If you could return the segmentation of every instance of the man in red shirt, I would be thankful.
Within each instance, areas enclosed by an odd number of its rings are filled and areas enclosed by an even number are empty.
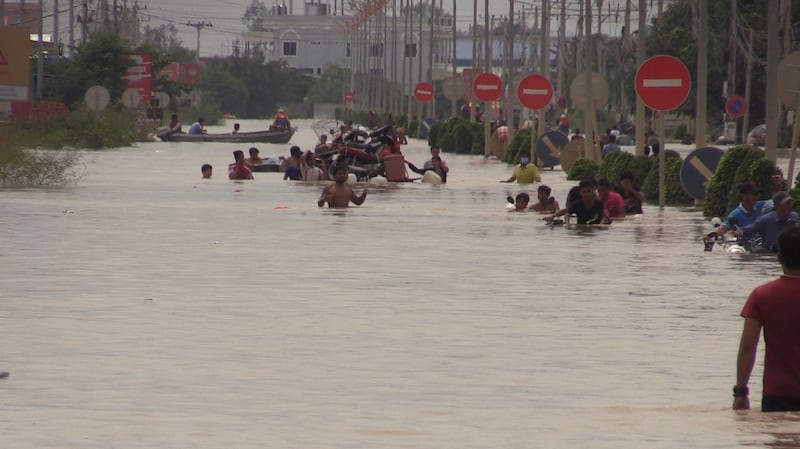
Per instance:
[[[762,402],[762,411],[800,411],[800,262],[800,227],[793,226],[784,230],[778,237],[778,259],[783,269],[783,275],[777,279],[758,287],[752,291],[741,313],[745,319],[737,361],[737,380],[733,390],[733,409],[749,409],[749,390],[747,386],[755,361],[760,334],[763,326],[766,351],[764,367]]]
[[[626,210],[625,202],[621,195],[612,189],[608,180],[602,179],[598,181],[597,186],[598,199],[602,202],[606,212],[606,215],[610,218],[615,218],[624,217]]]
[[[252,172],[246,163],[242,149],[232,152],[236,161],[228,166],[228,174],[230,180],[240,180],[253,179]]]

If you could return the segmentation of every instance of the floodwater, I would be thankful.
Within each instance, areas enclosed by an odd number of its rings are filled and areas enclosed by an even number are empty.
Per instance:
[[[704,252],[700,238],[710,227],[697,210],[648,206],[643,217],[618,221],[605,230],[547,227],[536,214],[507,214],[504,197],[521,189],[497,182],[510,176],[510,166],[478,156],[444,155],[452,171],[447,184],[372,184],[364,206],[336,211],[316,207],[322,185],[283,181],[279,174],[257,173],[255,181],[228,182],[225,170],[235,144],[154,143],[84,154],[81,180],[72,188],[0,190],[0,330],[0,371],[10,371],[10,377],[0,381],[0,446],[8,448],[484,448],[672,448],[800,447],[800,415],[759,413],[763,351],[751,382],[753,412],[730,411],[743,303],[750,290],[780,273],[774,257]],[[563,172],[545,170],[542,177],[562,203],[570,185]],[[309,121],[298,121],[301,129],[292,142],[309,149],[316,140]],[[404,150],[409,160],[423,162],[429,154],[423,141],[412,141]],[[288,145],[261,145],[262,156],[286,154]],[[214,165],[214,179],[200,179],[200,164]],[[257,122],[243,121],[243,128],[258,128]]]

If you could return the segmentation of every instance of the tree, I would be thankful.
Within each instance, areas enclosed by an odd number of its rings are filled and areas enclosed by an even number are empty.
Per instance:
[[[202,90],[213,93],[213,96],[217,101],[221,110],[225,112],[233,113],[238,116],[245,113],[249,98],[249,91],[246,84],[231,73],[223,68],[222,64],[214,64],[206,67],[202,79],[200,86]]]
[[[327,65],[323,70],[321,75],[312,85],[308,93],[309,100],[313,103],[340,103],[346,84],[349,80],[349,72],[336,65]]]
[[[177,36],[178,31],[173,24],[163,24],[151,29],[149,25],[145,26],[143,34],[143,39],[144,45],[157,49],[162,53],[170,53],[181,47],[182,41]]]
[[[71,108],[77,108],[81,102],[84,94],[88,88],[94,85],[100,85],[109,90],[112,101],[120,98],[125,87],[123,76],[128,67],[123,62],[123,54],[131,51],[116,33],[106,33],[96,36],[93,40],[78,48],[75,58],[71,61],[67,60],[60,61],[48,68],[48,76],[52,78],[45,85],[45,96],[50,99],[59,99]]]
[[[242,21],[247,27],[248,31],[267,31],[266,18],[268,14],[268,11],[263,1],[259,0],[253,0],[251,4],[247,8],[243,17],[242,16]]]

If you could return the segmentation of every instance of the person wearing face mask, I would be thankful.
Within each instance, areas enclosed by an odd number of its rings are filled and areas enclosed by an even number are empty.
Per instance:
[[[510,183],[515,181],[520,184],[531,184],[535,182],[541,182],[541,178],[538,169],[535,165],[530,163],[530,152],[525,150],[520,151],[520,163],[515,166],[512,176],[506,180],[500,181],[503,182]]]

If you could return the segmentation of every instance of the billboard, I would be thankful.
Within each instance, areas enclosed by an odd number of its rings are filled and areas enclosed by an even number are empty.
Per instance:
[[[151,76],[152,68],[152,58],[150,54],[146,53],[132,53],[123,55],[123,63],[128,67],[123,76],[127,87],[134,89],[140,94],[142,104],[149,103],[152,93],[152,80]]]
[[[196,84],[200,81],[201,67],[199,63],[171,63],[159,71],[159,77],[174,82],[179,82],[191,85]]]
[[[31,54],[29,31],[28,27],[0,27],[0,101],[29,101],[30,65],[29,59]]]

